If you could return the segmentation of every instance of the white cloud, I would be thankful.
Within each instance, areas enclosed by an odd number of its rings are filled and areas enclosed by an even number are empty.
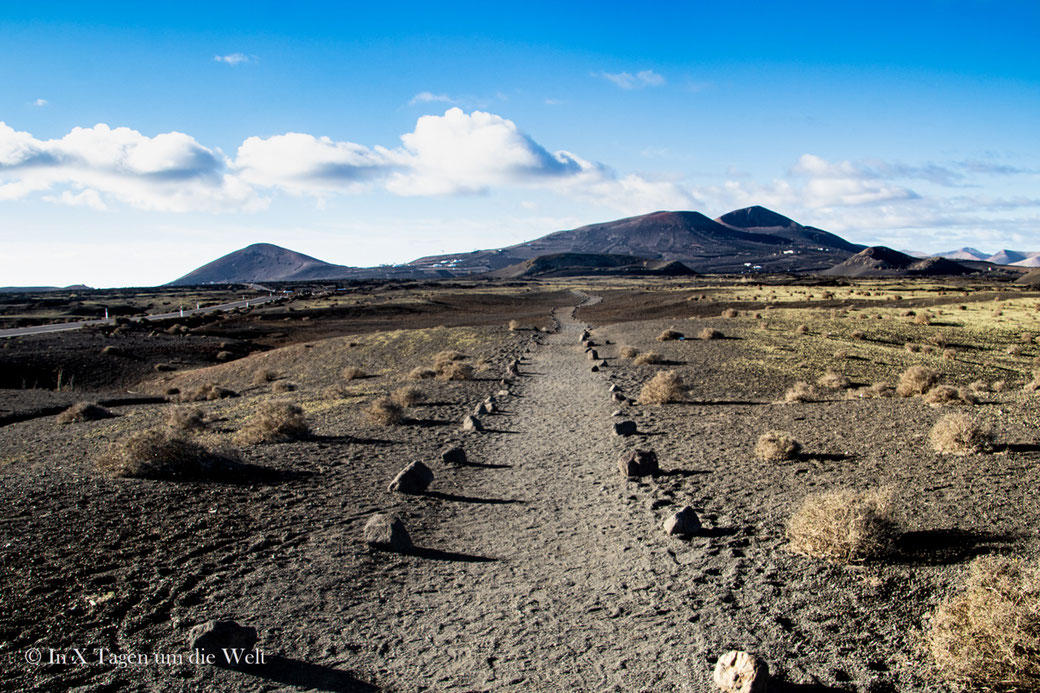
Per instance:
[[[436,102],[455,103],[455,99],[446,94],[438,94],[428,91],[424,91],[417,94],[409,101],[409,105],[414,105],[422,103],[432,103]]]
[[[33,106],[40,107],[46,106],[49,102],[45,99],[41,98],[36,98],[32,103]]]
[[[875,204],[892,201],[916,199],[920,196],[911,189],[882,182],[878,174],[848,161],[833,163],[812,154],[803,154],[791,171],[793,175],[807,179],[802,192],[803,202],[810,207],[854,206],[866,204]]]
[[[165,211],[212,210],[261,204],[247,186],[225,172],[226,164],[222,157],[184,133],[172,132],[150,137],[125,127],[115,128],[102,124],[89,128],[77,127],[60,139],[39,140],[26,132],[16,131],[0,121],[0,199],[19,199],[37,192],[55,190],[50,199],[65,204],[87,204],[96,208],[108,197],[138,208]]]
[[[605,72],[595,73],[595,75],[607,80],[619,87],[626,90],[637,89],[660,86],[665,83],[665,78],[661,75],[649,69],[640,71],[634,75],[628,72],[612,73]]]
[[[240,64],[250,63],[256,61],[256,57],[238,52],[222,55],[215,55],[213,59],[216,62],[221,62],[232,66],[236,66]]]

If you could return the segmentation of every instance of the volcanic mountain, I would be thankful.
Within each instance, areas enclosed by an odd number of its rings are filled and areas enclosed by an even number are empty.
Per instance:
[[[649,260],[627,255],[561,253],[541,256],[491,272],[484,276],[504,279],[546,277],[592,276],[689,276],[697,274],[682,263],[675,261]]]
[[[960,275],[971,273],[975,270],[948,259],[937,257],[919,259],[884,246],[873,246],[865,249],[821,274],[829,276],[859,277],[928,276]]]
[[[673,212],[664,211],[561,231],[527,242],[499,249],[420,258],[408,264],[418,268],[445,268],[462,273],[486,272],[504,268],[542,255],[563,253],[628,255],[653,260],[678,261],[699,272],[794,271],[816,271],[828,268],[863,248],[824,231],[805,226],[763,207],[749,207],[713,220],[700,213],[687,211]]]

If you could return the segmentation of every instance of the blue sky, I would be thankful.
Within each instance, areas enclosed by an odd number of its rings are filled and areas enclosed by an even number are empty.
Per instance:
[[[855,240],[934,252],[962,246],[1040,250],[1040,61],[1036,57],[1040,7],[1036,2],[924,1],[913,3],[620,3],[434,4],[180,3],[149,9],[137,3],[0,4],[0,285],[151,285],[171,280],[205,262],[252,242],[272,242],[334,262],[356,265],[402,262],[422,255],[504,245],[574,226],[663,209],[696,209],[713,217],[756,203]]]

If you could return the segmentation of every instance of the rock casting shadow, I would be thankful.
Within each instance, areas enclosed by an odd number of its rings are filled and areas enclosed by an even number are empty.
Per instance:
[[[233,669],[257,677],[288,686],[341,693],[378,693],[379,688],[358,679],[346,672],[330,667],[312,664],[303,661],[272,655],[266,655],[266,663],[239,667]]]

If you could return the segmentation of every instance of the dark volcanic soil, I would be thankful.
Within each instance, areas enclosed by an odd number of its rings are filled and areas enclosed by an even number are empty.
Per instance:
[[[1036,559],[1040,545],[1038,398],[1017,388],[985,393],[970,412],[998,428],[998,452],[951,459],[930,451],[929,427],[951,408],[932,409],[919,399],[862,399],[835,390],[799,404],[777,404],[792,381],[818,377],[831,355],[802,363],[802,355],[834,350],[846,326],[839,319],[793,343],[790,316],[682,319],[629,313],[626,320],[602,321],[592,336],[607,365],[595,373],[579,342],[583,314],[606,316],[655,299],[624,293],[612,309],[594,299],[577,313],[564,306],[529,318],[557,329],[552,334],[490,325],[371,331],[275,348],[224,364],[149,376],[142,393],[211,382],[237,390],[239,397],[199,404],[214,424],[198,438],[210,447],[234,447],[231,438],[262,401],[287,398],[302,405],[314,434],[308,440],[238,448],[247,467],[238,480],[173,482],[106,478],[93,465],[102,449],[131,432],[164,424],[171,403],[113,403],[113,419],[61,426],[45,414],[0,425],[0,686],[7,690],[295,690],[714,691],[710,670],[726,649],[752,650],[769,661],[776,689],[798,691],[954,691],[939,679],[923,645],[931,610],[959,583],[972,556],[997,551]],[[893,556],[864,566],[840,566],[793,554],[787,548],[784,523],[808,492],[893,486],[904,533]],[[237,670],[188,665],[46,664],[54,652],[187,653],[187,631],[209,618],[229,618],[257,627],[268,663]],[[884,341],[880,331],[940,329],[856,318],[869,336],[840,344],[854,353],[838,363],[856,383],[896,376],[909,360],[943,364],[943,378],[956,384],[998,367],[977,354],[947,362]],[[371,550],[360,539],[365,520],[379,510],[402,516],[419,550],[404,556]],[[366,421],[359,409],[374,397],[411,382],[424,390],[427,402],[410,408],[407,425],[380,427]],[[619,405],[610,400],[611,383],[633,398],[657,370],[677,370],[691,387],[686,401],[659,406]],[[472,382],[409,381],[406,374],[444,349],[458,349],[483,368]],[[521,373],[481,433],[462,433],[458,422],[482,399],[503,389],[499,379],[512,358],[521,357]],[[751,454],[759,434],[779,427],[804,443],[804,455],[790,462],[762,463]],[[634,446],[656,449],[664,474],[639,482],[619,477],[616,456]],[[424,460],[436,474],[429,492],[414,497],[389,493],[386,483],[410,460]],[[706,529],[687,541],[663,534],[663,519],[686,503],[695,508]],[[7,413],[57,407],[69,393],[4,394]],[[721,329],[727,339],[657,342],[658,332],[678,328],[692,336],[705,326]],[[666,363],[642,367],[617,355],[622,344],[659,352]],[[460,442],[471,464],[455,467],[440,462],[439,450]],[[639,426],[634,438],[612,436],[615,409]],[[344,382],[337,376],[344,365],[361,366],[370,377]],[[994,322],[985,333],[1013,334],[1016,325]],[[1032,308],[1012,318],[1036,331]],[[273,383],[254,383],[256,371],[273,371]],[[36,666],[25,661],[37,649],[48,659]],[[274,385],[292,381],[296,389],[277,395]],[[572,306],[588,296],[564,292]],[[656,296],[678,314],[680,302]]]

